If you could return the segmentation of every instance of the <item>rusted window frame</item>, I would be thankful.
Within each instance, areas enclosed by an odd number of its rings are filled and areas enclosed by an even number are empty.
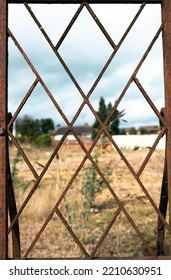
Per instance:
[[[168,171],[171,171],[171,95],[170,91],[171,87],[171,35],[170,31],[171,29],[171,1],[169,0],[112,0],[103,1],[93,0],[82,1],[76,0],[30,0],[24,1],[20,0],[14,1],[16,0],[0,0],[0,259],[7,259],[8,244],[7,229],[7,193],[6,195],[7,180],[7,128],[6,130],[7,124],[7,66],[8,62],[7,47],[7,33],[8,11],[8,4],[12,3],[14,4],[27,2],[26,3],[30,4],[81,4],[82,2],[86,2],[90,4],[140,4],[144,3],[151,4],[161,4],[162,6],[163,37],[163,47],[164,69],[165,93],[165,121],[167,129],[167,167]],[[169,224],[171,227],[171,172],[168,173],[168,189],[169,211]],[[170,238],[170,253],[171,251],[171,236]]]

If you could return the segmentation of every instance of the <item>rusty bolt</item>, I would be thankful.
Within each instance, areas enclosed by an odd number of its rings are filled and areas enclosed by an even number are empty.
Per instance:
[[[5,133],[5,129],[4,128],[0,128],[0,136],[3,136]]]

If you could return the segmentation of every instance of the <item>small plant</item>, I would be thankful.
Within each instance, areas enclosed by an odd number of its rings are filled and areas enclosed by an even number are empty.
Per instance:
[[[15,155],[14,160],[13,158],[12,171],[11,172],[12,180],[15,184],[16,183],[18,179],[17,180],[17,175],[18,171],[17,168],[17,164],[20,160],[20,155],[18,151],[17,152]]]
[[[82,203],[84,208],[83,216],[85,220],[88,220],[88,217],[91,210],[93,208],[96,196],[101,193],[104,187],[103,181],[99,177],[92,164],[90,164],[85,167],[85,172],[83,176],[83,182],[80,190],[82,195],[83,195],[84,199],[82,199]],[[98,154],[94,154],[93,158],[96,164],[98,164]]]
[[[25,192],[29,186],[30,184],[30,182],[28,181],[22,182],[21,179],[18,178],[18,172],[17,165],[20,161],[21,160],[19,151],[18,150],[13,160],[11,174],[12,180],[15,188],[19,188],[21,187],[23,192]]]

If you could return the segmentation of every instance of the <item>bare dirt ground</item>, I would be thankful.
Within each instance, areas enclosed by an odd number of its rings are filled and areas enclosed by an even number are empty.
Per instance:
[[[140,177],[141,187],[126,165],[123,159],[115,150],[108,150],[97,148],[92,152],[92,156],[96,155],[97,159],[97,165],[104,175],[109,185],[105,184],[97,171],[88,168],[92,166],[90,161],[86,160],[85,164],[78,173],[77,177],[72,181],[72,177],[77,170],[85,154],[81,150],[73,151],[66,147],[59,151],[59,159],[55,157],[30,200],[19,218],[21,238],[21,253],[23,258],[26,254],[28,258],[84,258],[85,255],[73,238],[69,232],[68,226],[62,222],[61,218],[55,213],[47,224],[39,238],[35,243],[31,251],[27,255],[26,253],[48,216],[68,184],[70,188],[62,200],[58,208],[76,236],[90,256],[94,250],[93,258],[132,257],[150,256],[152,253],[148,247],[148,244],[155,253],[156,241],[156,232],[158,215],[146,196],[141,186],[144,186],[158,207],[163,173],[164,159],[164,150],[156,150],[153,154]],[[11,160],[11,168],[14,174],[14,185],[17,204],[18,210],[34,185],[35,179],[22,157],[17,155],[16,149],[12,146],[10,150]],[[39,150],[27,145],[22,147],[24,150],[39,175],[54,150],[52,149]],[[86,200],[81,191],[88,175],[96,174],[96,187],[102,186],[102,192],[98,192],[91,207],[84,208]],[[140,149],[130,150],[123,149],[122,153],[129,162],[134,173],[136,174],[150,149]],[[133,221],[135,226],[133,227],[125,213],[121,211],[113,224],[111,223],[113,215],[117,212],[118,204],[116,196],[123,205],[124,208]],[[169,239],[166,231],[166,255]],[[143,235],[144,243],[137,233],[136,228],[138,228],[139,233]],[[100,237],[103,242],[98,246]],[[11,256],[11,246],[9,248],[9,256]],[[9,243],[11,244],[11,235],[9,235]],[[89,181],[94,180],[90,178]]]

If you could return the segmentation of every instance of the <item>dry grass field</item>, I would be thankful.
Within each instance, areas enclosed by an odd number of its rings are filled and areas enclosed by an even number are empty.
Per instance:
[[[70,188],[58,207],[65,219],[68,223],[81,243],[90,255],[96,247],[95,258],[129,257],[139,257],[150,254],[148,249],[139,237],[123,212],[118,215],[115,222],[111,227],[101,246],[97,246],[99,240],[108,226],[114,214],[118,210],[118,205],[107,185],[103,183],[102,179],[93,168],[89,160],[86,160],[85,164],[81,169],[77,176],[70,186]],[[21,247],[22,257],[24,255],[47,218],[51,211],[75,173],[85,155],[81,148],[76,151],[74,151],[66,147],[59,150],[59,158],[55,157],[39,184],[34,194],[19,218],[21,238]],[[156,240],[157,214],[138,183],[125,164],[120,155],[114,150],[106,150],[98,147],[93,150],[92,155],[100,169],[109,183],[113,191],[120,200],[149,245],[155,252]],[[84,258],[83,253],[73,239],[68,230],[55,212],[52,218],[47,225],[40,237],[27,257],[30,258]],[[14,146],[11,146],[10,153],[17,207],[19,209],[35,183],[35,178],[22,158],[17,152]],[[140,177],[141,181],[158,207],[159,201],[163,171],[164,161],[164,150],[156,150],[153,154]],[[39,175],[40,174],[54,149],[37,149],[28,145],[22,147]],[[143,149],[139,148],[133,150],[123,149],[122,152],[131,165],[134,171],[138,171],[149,149]],[[91,206],[87,201],[82,189],[85,184],[90,191],[88,195],[91,200]],[[93,197],[91,191],[94,186],[97,190]],[[166,252],[168,244],[168,238],[166,232]],[[11,254],[11,245],[9,251],[9,257]],[[9,238],[11,243],[11,234]]]

